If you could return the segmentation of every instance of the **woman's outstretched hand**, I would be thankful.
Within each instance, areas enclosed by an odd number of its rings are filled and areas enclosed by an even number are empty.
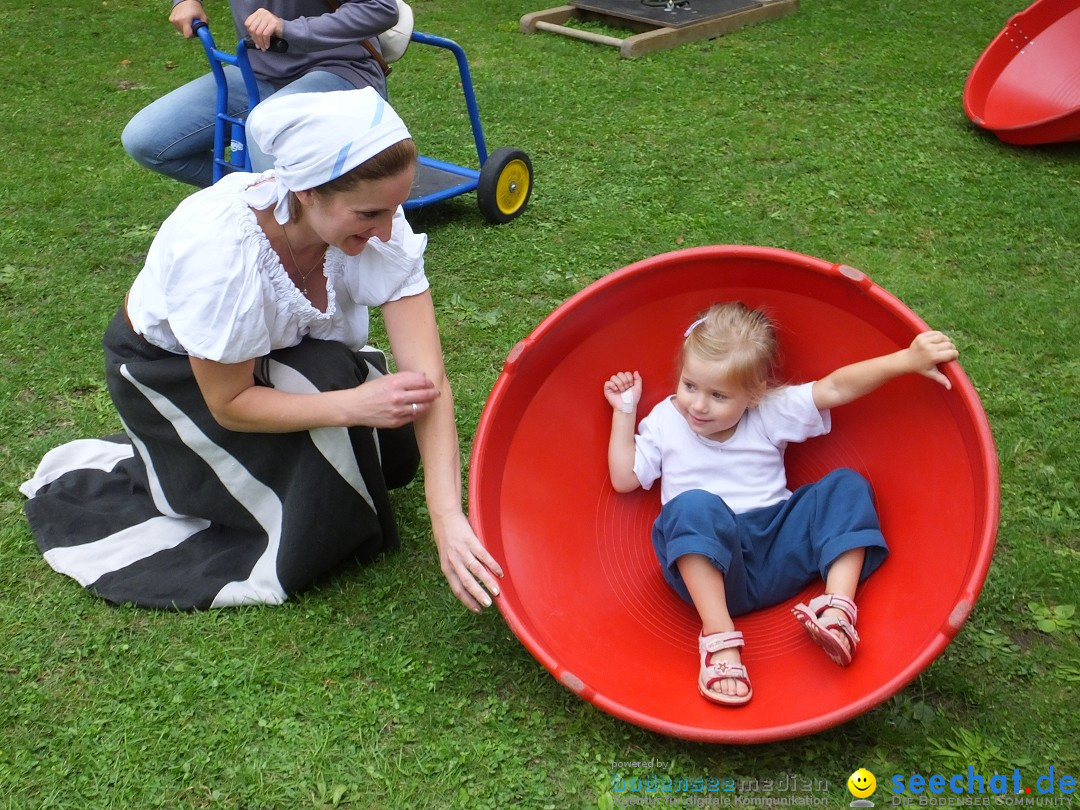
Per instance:
[[[497,579],[503,576],[503,571],[498,563],[482,544],[462,511],[443,518],[433,518],[432,524],[439,552],[441,568],[455,596],[472,611],[478,613],[492,604],[492,598],[500,593]]]

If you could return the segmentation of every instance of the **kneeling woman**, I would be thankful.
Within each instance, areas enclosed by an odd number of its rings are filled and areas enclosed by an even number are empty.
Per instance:
[[[283,601],[350,559],[370,560],[400,543],[387,491],[410,482],[423,460],[427,502],[443,571],[457,597],[474,612],[490,604],[502,570],[477,539],[462,509],[460,461],[453,406],[423,260],[426,238],[413,232],[401,211],[415,173],[416,149],[401,119],[374,90],[290,95],[261,104],[248,121],[248,133],[276,164],[262,175],[235,173],[184,200],[161,227],[124,304],[106,331],[104,342],[109,390],[127,434],[117,439],[76,441],[50,452],[23,488],[29,522],[48,563],[110,601],[182,609]],[[371,306],[380,307],[397,373],[388,373],[381,353],[366,349]]]

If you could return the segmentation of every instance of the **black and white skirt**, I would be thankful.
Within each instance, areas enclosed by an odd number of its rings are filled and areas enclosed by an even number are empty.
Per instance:
[[[68,443],[47,453],[32,479],[22,486],[29,525],[48,564],[107,600],[156,608],[199,609],[257,603],[278,604],[351,559],[367,562],[400,544],[387,490],[409,483],[417,472],[419,456],[411,426],[394,430],[324,428],[285,434],[237,433],[218,426],[206,407],[186,357],[160,350],[133,333],[120,311],[107,329],[104,342],[107,378],[111,397],[120,414],[127,435]],[[256,383],[298,394],[351,388],[386,370],[380,352],[356,352],[339,343],[306,339],[298,346],[273,352],[256,363]]]

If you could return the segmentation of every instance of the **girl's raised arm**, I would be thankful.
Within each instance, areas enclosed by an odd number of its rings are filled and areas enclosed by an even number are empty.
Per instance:
[[[842,367],[814,383],[812,391],[815,405],[821,411],[851,402],[871,392],[892,379],[911,373],[918,373],[931,379],[949,389],[951,384],[945,375],[937,368],[938,364],[955,360],[958,356],[958,351],[950,339],[941,332],[929,331],[917,335],[909,347],[899,351]]]
[[[636,413],[642,390],[642,379],[637,371],[614,374],[604,385],[605,398],[613,409],[612,424],[608,452],[609,474],[613,488],[619,492],[629,492],[638,488],[640,483],[634,471]]]

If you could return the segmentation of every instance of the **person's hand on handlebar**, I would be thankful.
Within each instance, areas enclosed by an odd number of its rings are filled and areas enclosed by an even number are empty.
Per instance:
[[[283,37],[283,20],[264,8],[259,8],[246,19],[244,24],[256,48],[266,52],[271,46],[271,39]]]
[[[183,0],[173,7],[168,20],[178,32],[188,39],[194,36],[192,25],[193,21],[198,20],[208,21],[203,5],[199,0]]]

